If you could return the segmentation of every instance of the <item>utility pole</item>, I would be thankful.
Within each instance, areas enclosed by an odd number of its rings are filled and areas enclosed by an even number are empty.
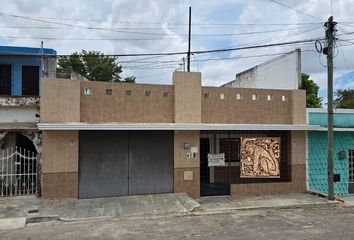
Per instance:
[[[183,70],[185,73],[185,61],[186,61],[185,57],[182,57]]]
[[[191,47],[191,7],[189,7],[189,28],[188,43],[187,61],[187,71],[190,72],[190,63]]]
[[[335,28],[336,22],[333,21],[333,16],[331,16],[325,24],[326,29],[327,49],[327,59],[328,89],[328,129],[328,154],[327,158],[328,172],[328,200],[334,200],[334,188],[333,153],[333,46],[335,38],[334,39]]]
[[[41,43],[41,76],[43,79],[45,75],[44,60],[44,44],[42,40]]]

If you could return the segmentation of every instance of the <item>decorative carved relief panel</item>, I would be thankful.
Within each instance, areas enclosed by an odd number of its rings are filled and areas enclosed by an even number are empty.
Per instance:
[[[262,137],[260,138],[241,138],[241,149],[240,172],[240,177],[245,178],[280,178],[280,138],[274,138]]]

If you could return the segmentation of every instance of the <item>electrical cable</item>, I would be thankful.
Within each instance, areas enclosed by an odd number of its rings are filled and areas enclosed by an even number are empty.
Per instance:
[[[289,6],[285,4],[275,0],[268,0],[270,1],[284,7],[295,11],[306,16],[322,21],[323,20],[315,16],[304,12]]]
[[[191,54],[200,54],[209,53],[224,52],[237,51],[249,49],[268,48],[268,47],[283,46],[296,44],[307,43],[315,42],[317,40],[321,40],[325,39],[322,36],[318,38],[307,39],[294,41],[276,43],[260,45],[247,46],[241,47],[229,48],[219,49],[205,50],[195,51],[191,51]],[[104,54],[105,56],[118,57],[125,57],[129,56],[133,57],[142,56],[165,56],[180,55],[187,54],[186,50],[181,52],[176,52],[154,53],[145,53],[123,54]],[[70,54],[58,54],[57,57],[63,57],[70,56]],[[27,54],[23,56],[30,56],[37,55],[39,54]],[[0,53],[0,55],[5,55],[3,54]],[[44,55],[47,56],[52,56],[50,55]],[[18,55],[16,56],[20,56],[22,55]]]
[[[129,21],[107,20],[91,19],[69,18],[61,18],[55,17],[55,18],[35,16],[26,16],[20,15],[4,12],[0,12],[0,16],[6,16],[14,18],[19,18],[23,19],[34,20],[35,19],[39,21],[54,20],[75,21],[88,22],[95,22],[120,23],[132,25],[131,24],[154,25],[161,25],[165,24],[172,25],[183,25],[187,26],[189,24],[185,23],[151,22],[139,22]],[[322,25],[322,20],[319,21],[321,22],[315,22],[293,23],[193,23],[194,26],[236,26],[234,25],[241,26],[273,26],[296,25],[312,25],[321,23]],[[49,23],[53,23],[51,22],[46,22]]]

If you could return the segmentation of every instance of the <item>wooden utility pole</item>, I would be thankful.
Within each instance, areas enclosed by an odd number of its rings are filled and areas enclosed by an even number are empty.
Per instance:
[[[191,48],[191,7],[189,7],[189,28],[188,43],[187,61],[187,71],[190,72],[190,64]]]
[[[334,175],[333,166],[334,168],[333,159],[333,50],[335,26],[337,24],[333,20],[333,15],[328,20],[328,21],[325,25],[326,29],[327,49],[327,65],[328,83],[327,81],[328,87],[328,109],[327,107],[328,113],[328,154],[327,158],[328,172],[328,200],[334,200]]]

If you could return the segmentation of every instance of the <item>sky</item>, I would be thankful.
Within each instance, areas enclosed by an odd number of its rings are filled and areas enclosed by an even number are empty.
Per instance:
[[[176,0],[172,1],[160,0],[74,0],[68,1],[46,0],[1,0],[0,9],[0,45],[17,46],[40,47],[40,42],[44,40],[44,47],[56,49],[59,54],[69,54],[75,51],[88,50],[100,51],[106,54],[159,53],[172,52],[186,52],[188,47],[188,7],[192,6],[192,51],[196,51],[231,48],[285,42],[324,37],[325,33],[323,25],[331,14],[338,23],[334,65],[334,89],[354,88],[354,34],[348,34],[354,31],[354,0],[334,0],[331,5],[331,0],[276,0],[280,5],[270,0]],[[319,94],[326,100],[327,86],[326,56],[317,52],[313,42],[300,44],[217,53],[193,54],[191,58],[191,71],[198,71],[202,73],[203,85],[218,86],[235,79],[235,74],[282,54],[298,48],[302,49],[302,71],[308,73],[320,88]],[[123,67],[122,77],[134,75],[139,83],[171,84],[173,71],[183,69],[183,55],[160,57],[119,57],[119,61]]]

